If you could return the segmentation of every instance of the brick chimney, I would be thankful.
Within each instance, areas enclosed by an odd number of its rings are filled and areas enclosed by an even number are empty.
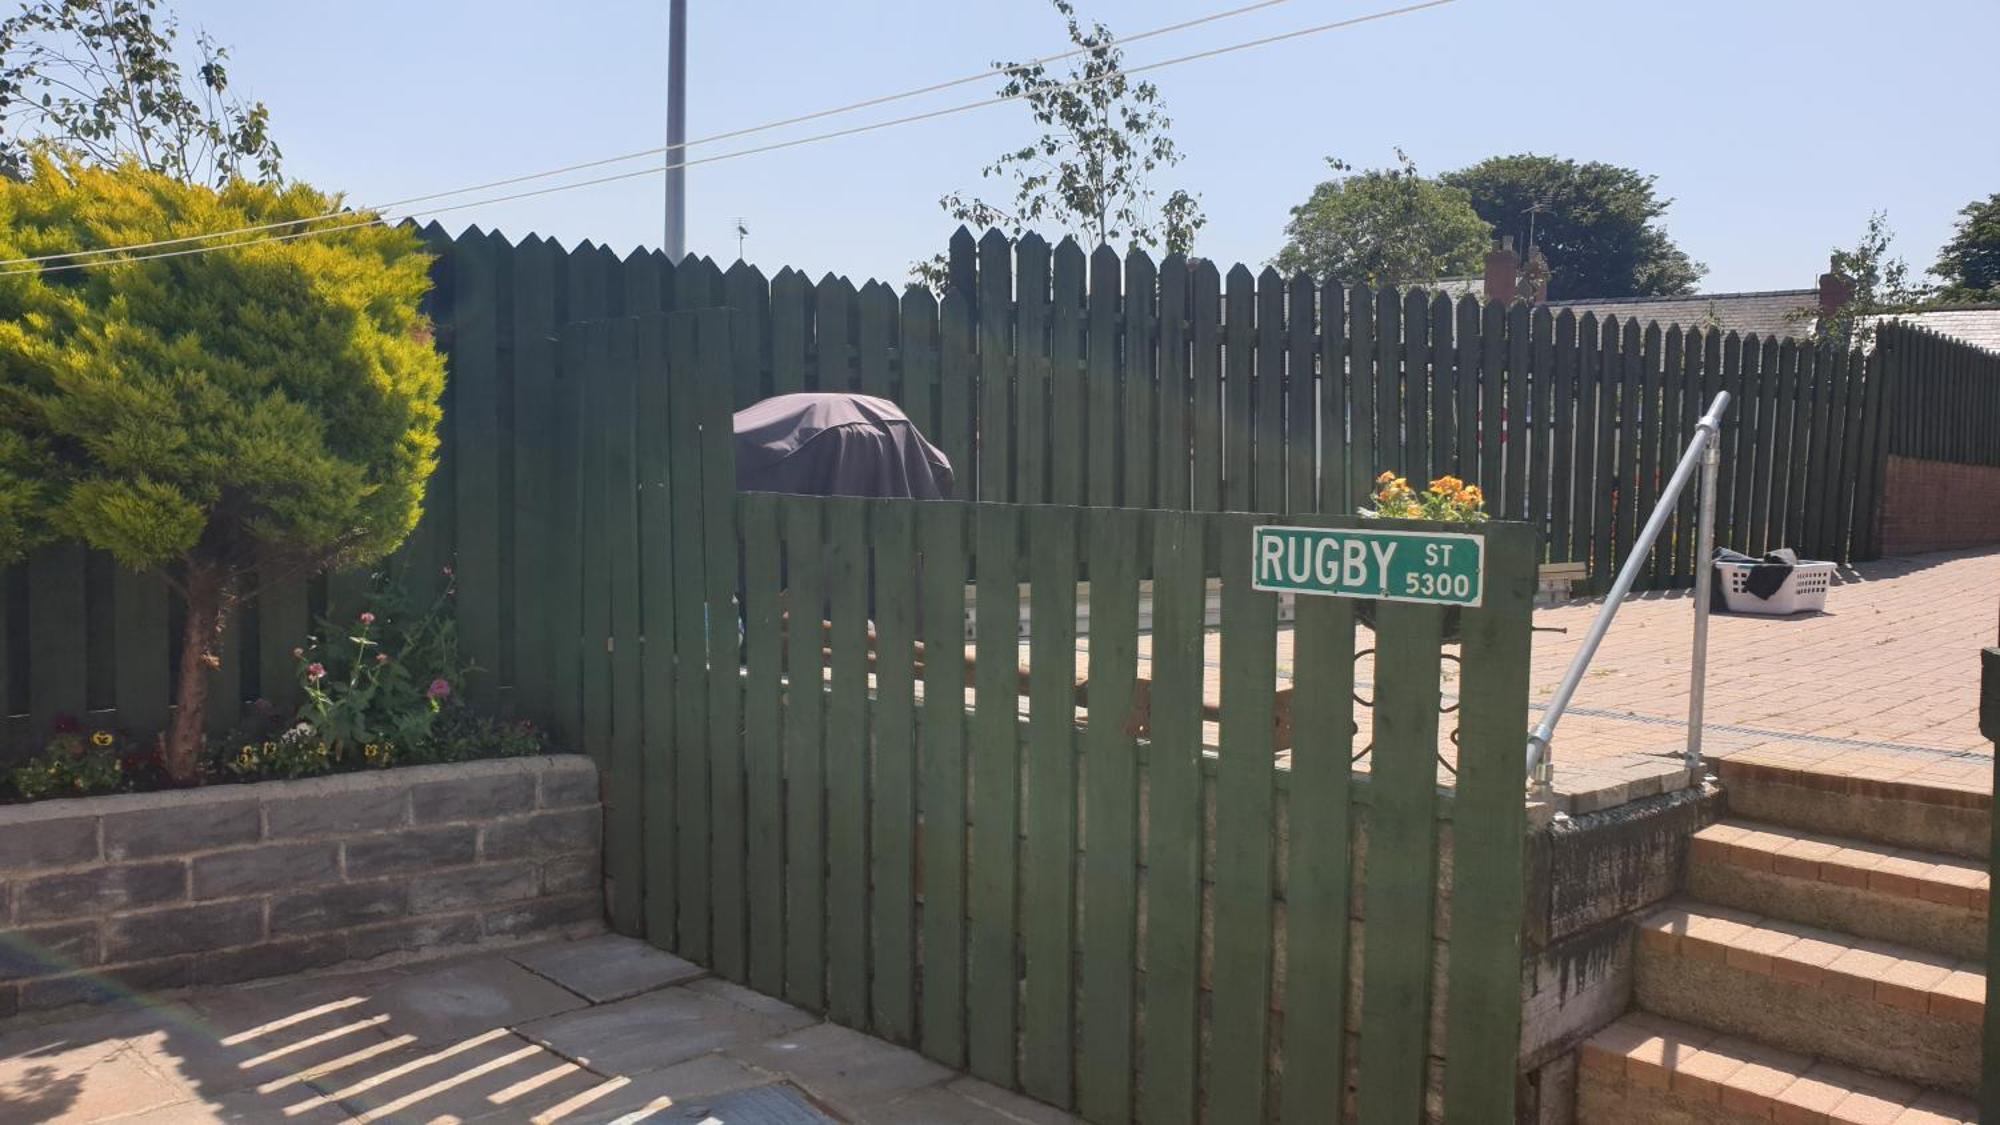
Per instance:
[[[1483,282],[1485,300],[1507,303],[1518,299],[1520,259],[1514,248],[1511,236],[1503,236],[1498,247],[1489,250],[1485,258]]]
[[[1829,271],[1818,278],[1818,307],[1822,316],[1834,316],[1852,300],[1855,294],[1855,282],[1838,272],[1837,264],[1831,263]]]

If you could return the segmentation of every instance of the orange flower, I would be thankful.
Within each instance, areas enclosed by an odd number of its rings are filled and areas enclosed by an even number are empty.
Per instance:
[[[1463,490],[1465,483],[1455,476],[1445,475],[1432,481],[1429,486],[1431,491],[1449,495],[1457,494]]]

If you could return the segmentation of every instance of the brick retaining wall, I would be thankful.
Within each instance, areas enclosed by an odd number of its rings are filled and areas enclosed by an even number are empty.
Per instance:
[[[405,768],[311,779],[0,806],[0,1015],[111,999],[124,992],[233,982],[399,953],[592,928],[601,923],[601,815],[596,768],[587,757],[565,755]]]
[[[1889,456],[1885,468],[1884,498],[1881,509],[1883,555],[1896,556],[2000,544],[2000,467],[1963,464]]]

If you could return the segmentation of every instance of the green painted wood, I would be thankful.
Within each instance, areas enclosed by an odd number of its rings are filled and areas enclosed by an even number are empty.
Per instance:
[[[1488,585],[1483,607],[1463,612],[1463,671],[1452,827],[1451,923],[1444,1052],[1446,1122],[1476,1125],[1510,1118],[1514,1106],[1521,1022],[1521,940],[1528,827],[1521,792],[1519,733],[1528,723],[1530,644],[1538,547],[1531,527],[1490,525],[1486,537]],[[1405,817],[1429,807],[1429,793],[1417,791],[1428,778],[1410,777],[1407,792],[1377,764],[1383,800],[1411,800]],[[1389,818],[1397,813],[1377,800],[1370,826],[1394,834]],[[1435,704],[1423,690],[1411,690],[1403,705],[1432,713]],[[1404,1043],[1420,1042],[1428,1003],[1408,1009],[1418,1017],[1419,1032]],[[1369,900],[1368,950],[1376,950],[1374,900]],[[1407,657],[1419,668],[1429,668],[1433,660],[1421,652]],[[1386,854],[1375,849],[1385,840],[1371,835],[1370,857]],[[1429,949],[1423,948],[1421,974],[1429,977]],[[1387,699],[1394,681],[1379,675]],[[1406,937],[1396,941],[1397,952],[1415,944]],[[1384,662],[1402,656],[1389,650],[1385,641]],[[1427,906],[1428,895],[1420,889],[1415,900]]]
[[[1642,369],[1641,400],[1637,418],[1640,435],[1635,473],[1637,503],[1633,509],[1634,535],[1651,518],[1658,506],[1663,479],[1658,471],[1664,430],[1662,330],[1657,322],[1649,322],[1642,331],[1641,358]],[[1645,569],[1641,573],[1638,588],[1657,588],[1660,583],[1659,557],[1661,541],[1657,539],[1646,551]]]
[[[926,436],[937,434],[938,307],[936,299],[926,287],[912,286],[902,296],[899,317],[900,402],[906,413]]]
[[[1374,412],[1376,459],[1382,470],[1395,472],[1399,476],[1410,476],[1402,430],[1401,358],[1402,346],[1401,304],[1396,290],[1385,288],[1376,293],[1375,327]]]
[[[1082,1059],[1078,1075],[1078,1107],[1092,1121],[1129,1121],[1133,1108],[1139,813],[1137,749],[1126,722],[1135,702],[1139,581],[1146,524],[1143,513],[1127,510],[1089,512],[1085,532],[1091,581],[1089,717],[1084,737],[1086,850],[1084,854],[1081,980]],[[1192,635],[1183,634],[1182,643],[1197,644]],[[1044,900],[1031,899],[1040,910]]]
[[[447,379],[439,404],[445,415],[438,428],[437,466],[426,486],[423,517],[395,556],[395,567],[414,594],[425,597],[443,589],[440,569],[450,564],[454,471],[451,414],[455,392],[447,361]],[[433,260],[430,271],[431,287],[419,305],[434,327],[438,347],[449,354],[455,334],[452,303],[454,243],[435,221],[422,227],[420,236]],[[592,280],[598,280],[595,255],[586,254],[588,242],[577,247],[585,266],[572,265],[573,286],[587,287]]]
[[[1572,513],[1584,511],[1576,502],[1583,492],[1581,468],[1583,463],[1581,418],[1577,377],[1578,353],[1574,310],[1565,309],[1552,320],[1550,365],[1539,369],[1549,373],[1551,406],[1550,528],[1548,554],[1551,562],[1577,561],[1582,558],[1574,538]]]
[[[1753,451],[1750,489],[1749,553],[1760,555],[1778,544],[1769,533],[1772,492],[1773,461],[1780,403],[1779,345],[1773,338],[1761,341],[1757,351],[1757,430]],[[1746,393],[1751,373],[1748,368],[1753,338],[1745,341]]]
[[[1280,1120],[1315,1121],[1344,1103],[1347,1071],[1345,1022],[1349,975],[1352,694],[1354,688],[1355,602],[1344,598],[1300,597],[1294,631],[1294,737],[1288,805],[1303,812],[1289,822],[1286,916],[1287,967],[1283,1043],[1284,1068]]]
[[[1144,252],[1135,248],[1126,256],[1123,318],[1124,343],[1121,350],[1122,484],[1119,501],[1124,507],[1149,508],[1156,505],[1153,472],[1160,436],[1157,414],[1156,361],[1157,314],[1154,307],[1157,286],[1155,266]]]
[[[464,686],[467,699],[489,706],[500,697],[502,664],[500,618],[502,545],[499,490],[502,442],[499,425],[500,380],[497,311],[508,298],[512,275],[499,266],[491,243],[474,227],[460,237],[453,253],[454,313],[450,374],[453,391],[449,424],[455,441],[455,612],[459,650],[472,666]]]
[[[1620,474],[1618,455],[1618,418],[1621,384],[1618,344],[1619,326],[1615,317],[1606,317],[1598,327],[1596,361],[1598,392],[1598,410],[1596,494],[1594,498],[1591,567],[1592,591],[1607,591],[1616,577],[1618,561],[1613,549],[1615,496]]]
[[[1575,435],[1571,474],[1572,478],[1571,560],[1592,563],[1596,527],[1600,527],[1596,514],[1599,486],[1597,456],[1600,390],[1597,322],[1594,313],[1586,313],[1576,321],[1576,341],[1572,366],[1574,374],[1576,403],[1573,424]],[[1593,588],[1598,566],[1593,563],[1592,580],[1585,588]]]
[[[1287,290],[1285,435],[1287,475],[1285,511],[1306,512],[1318,510],[1315,484],[1318,449],[1317,379],[1315,370],[1316,326],[1313,279],[1303,270],[1289,279]],[[1163,494],[1160,507],[1170,506]]]
[[[1844,372],[1836,402],[1840,416],[1838,471],[1840,490],[1835,517],[1835,541],[1839,546],[1839,561],[1850,563],[1859,561],[1866,537],[1856,532],[1860,524],[1866,522],[1866,512],[1859,507],[1865,469],[1861,456],[1862,412],[1865,407],[1866,353],[1844,352],[1843,357]]]
[[[741,409],[773,394],[772,347],[773,336],[770,322],[770,286],[763,273],[740,259],[730,265],[723,278],[723,302],[735,312],[731,323],[733,364],[732,379],[732,407]],[[671,269],[661,255],[653,258],[657,268]],[[887,300],[893,306],[896,294],[884,287]],[[892,336],[883,351],[895,344]]]
[[[1795,477],[1803,452],[1800,402],[1807,403],[1802,417],[1810,418],[1809,392],[1803,393],[1810,372],[1802,369],[1801,350],[1792,338],[1781,341],[1779,354],[1780,370],[1776,442],[1773,449],[1769,519],[1770,548],[1795,546],[1799,520],[1795,507],[1798,491]]]
[[[1795,530],[1793,536],[1804,556],[1819,559],[1828,557],[1821,531],[1824,504],[1822,484],[1825,460],[1827,385],[1832,378],[1832,349],[1822,346],[1801,346],[1799,395],[1795,427],[1795,449],[1791,507]]]
[[[932,502],[916,506],[917,542],[923,556],[921,627],[927,652],[950,654],[952,658],[925,660],[922,714],[920,800],[924,908],[922,915],[921,1049],[925,1055],[959,1070],[966,1065],[966,877],[967,769],[965,747],[965,671],[957,655],[964,651],[964,602],[966,567],[966,506]]]
[[[1023,503],[1050,503],[1050,366],[1048,338],[1050,314],[1050,250],[1045,240],[1031,232],[1023,236],[1015,247],[1018,265],[1016,329],[1017,347],[1014,415],[1018,429],[1016,497]]]
[[[1375,479],[1382,470],[1375,446],[1376,389],[1373,371],[1376,348],[1375,295],[1365,286],[1355,285],[1348,289],[1347,365],[1350,442],[1348,483],[1352,499],[1347,510],[1370,505]]]
[[[1376,606],[1376,661],[1372,737],[1368,858],[1364,894],[1362,1035],[1357,1083],[1359,1121],[1415,1121],[1423,1117],[1430,1027],[1434,888],[1437,877],[1436,805],[1437,801],[1438,691],[1442,614],[1439,607],[1383,602]],[[1519,804],[1519,769],[1515,769],[1515,797]]]
[[[1208,1084],[1211,1121],[1261,1121],[1266,1114],[1266,1077],[1272,961],[1273,823],[1275,798],[1271,747],[1275,718],[1275,649],[1277,596],[1250,589],[1250,553],[1224,549],[1219,559],[1222,571],[1220,750],[1215,782],[1213,976]],[[1239,517],[1217,524],[1222,545],[1247,543],[1256,517]]]
[[[225,736],[240,720],[247,697],[244,687],[246,616],[240,614],[226,624],[215,648],[221,664],[210,674],[205,725],[210,736]],[[77,658],[81,671],[76,677],[76,697],[80,702],[70,713],[81,717],[88,708],[88,632],[75,626],[88,618],[87,588],[76,617],[67,619],[63,627],[76,635],[74,642],[83,654]],[[89,565],[90,552],[77,555],[77,567],[81,578]],[[32,651],[38,653],[44,650],[31,633]],[[30,617],[31,627],[35,619],[31,604]]]
[[[1421,489],[1437,476],[1432,472],[1430,439],[1432,329],[1429,320],[1430,305],[1426,295],[1418,288],[1404,294],[1402,355],[1403,379],[1403,412],[1400,424],[1404,437],[1406,471],[1415,487]]]
[[[974,459],[975,359],[972,349],[972,323],[970,319],[970,297],[954,289],[941,298],[938,401],[940,416],[937,443],[950,461],[954,471],[954,496],[970,497],[977,496],[977,466]]]
[[[605,862],[613,886],[608,905],[614,931],[632,935],[643,934],[645,873],[644,807],[645,781],[641,599],[637,493],[636,421],[638,369],[637,320],[625,319],[610,323],[602,428],[595,437],[603,446],[604,535],[598,547],[608,560],[608,618],[607,650],[611,707],[607,735],[611,769],[605,791],[607,798]]]
[[[664,948],[678,947],[676,836],[677,791],[675,625],[676,596],[674,554],[675,529],[671,469],[672,412],[670,398],[675,373],[669,369],[669,317],[651,316],[635,321],[635,411],[633,475],[636,489],[639,565],[641,692],[638,704],[641,739],[643,802],[642,830],[644,894],[643,909],[644,930],[649,941]]]
[[[1220,318],[1222,296],[1220,275],[1214,262],[1204,259],[1194,263],[1191,282],[1192,392],[1190,419],[1192,438],[1192,504],[1196,511],[1216,511],[1222,507],[1222,397],[1220,355],[1222,332]]]
[[[897,340],[898,303],[894,291],[883,283],[871,281],[861,288],[857,302],[857,360],[861,393],[894,400],[892,352]]]
[[[955,291],[964,294],[969,303],[968,312],[970,318],[977,319],[978,247],[971,232],[962,224],[954,233],[948,243],[947,258],[947,292]]]
[[[816,380],[814,389],[829,392],[849,392],[858,390],[859,381],[856,360],[856,340],[857,294],[850,280],[829,273],[823,276],[814,290],[814,330],[813,363],[809,379]]]
[[[1063,504],[1085,503],[1085,394],[1083,370],[1085,319],[1085,258],[1073,238],[1065,238],[1055,249],[1053,257],[1053,303],[1050,313],[1049,345],[1049,383],[1050,501]]]
[[[1118,407],[1118,371],[1119,325],[1122,314],[1121,265],[1119,254],[1102,244],[1091,255],[1084,397],[1086,457],[1086,491],[1090,505],[1111,506],[1118,502],[1118,487],[1121,416]]]
[[[1643,478],[1651,464],[1643,458],[1640,420],[1647,415],[1645,397],[1646,379],[1643,328],[1635,318],[1622,322],[1616,342],[1618,357],[1619,398],[1615,485],[1616,490],[1613,535],[1613,565],[1622,569],[1630,555],[1643,508]]]
[[[551,493],[555,478],[554,394],[557,365],[557,292],[560,247],[530,235],[513,253],[511,329],[512,463],[511,541],[512,585],[504,594],[511,613],[513,703],[518,714],[543,724],[554,704],[552,612],[548,592],[553,581],[554,537],[548,532],[555,513]]]
[[[1449,297],[1439,292],[1431,301],[1429,320],[1432,342],[1429,373],[1430,453],[1433,476],[1455,475],[1456,443],[1456,345],[1454,337],[1454,305]]]
[[[615,384],[623,381],[611,352],[611,339],[616,321],[604,318],[578,327],[584,342],[583,401],[580,427],[582,446],[580,459],[581,531],[585,545],[581,564],[583,623],[581,654],[581,707],[583,744],[605,773],[611,773],[611,679],[609,663],[610,589],[610,554],[601,548],[607,533],[609,498],[603,483],[607,474],[607,435],[618,412]]]
[[[828,529],[827,585],[831,612],[830,657],[831,684],[827,699],[825,746],[826,810],[828,1016],[837,1022],[864,1029],[868,1026],[869,985],[867,808],[869,771],[867,529],[863,501],[847,498],[823,500]]]
[[[1553,541],[1551,501],[1551,472],[1555,439],[1552,428],[1555,408],[1552,391],[1556,379],[1553,336],[1553,319],[1546,307],[1537,307],[1531,313],[1529,331],[1530,358],[1527,370],[1528,407],[1526,421],[1529,430],[1526,513],[1527,521],[1548,541]]]
[[[982,500],[1005,501],[1013,498],[1015,451],[1011,412],[1014,394],[1014,348],[1011,334],[1012,310],[1011,245],[1004,234],[990,229],[979,245],[979,269],[976,325],[980,384],[977,453],[979,464],[977,496]]]
[[[1258,510],[1285,511],[1286,467],[1283,424],[1285,340],[1284,336],[1285,292],[1283,277],[1269,265],[1258,275],[1255,310],[1255,351],[1252,378],[1251,430],[1252,434],[1252,507]]]
[[[173,689],[169,679],[171,653],[178,639],[169,633],[169,591],[156,575],[118,567],[112,590],[117,650],[115,693],[120,724],[134,735],[143,739],[166,728]],[[9,683],[6,626],[0,623],[0,721],[12,713],[8,705]],[[295,639],[280,649],[288,664],[283,671],[286,682],[295,683],[289,648],[303,642]],[[7,573],[0,570],[0,619],[6,615]],[[271,690],[268,676],[265,690]]]
[[[1087,517],[1086,538],[1096,535],[1103,510],[1045,507],[1026,512],[1031,635],[1029,702],[1021,889],[1024,904],[1023,953],[1026,978],[1022,1018],[1022,1089],[1040,1100],[1064,1107],[1072,1105],[1073,1059],[1076,1046],[1073,1012],[1078,985],[1072,974],[1076,937],[1077,890],[1075,872],[1078,801],[1075,695],[1079,513]],[[1104,583],[1092,582],[1092,655],[1097,649],[1098,596]]]
[[[1320,448],[1318,512],[1344,512],[1353,509],[1354,487],[1350,481],[1349,388],[1347,373],[1348,333],[1346,294],[1337,280],[1327,280],[1320,291],[1319,362],[1320,373],[1319,418]]]
[[[1479,371],[1484,348],[1481,303],[1475,298],[1467,295],[1458,301],[1456,309],[1455,353],[1453,359],[1453,379],[1455,386],[1455,442],[1453,472],[1464,481],[1477,482],[1480,478],[1479,424],[1482,405]]]
[[[547,721],[555,742],[583,751],[581,695],[583,611],[582,604],[581,469],[585,340],[581,331],[565,327],[559,336],[558,351],[560,364],[552,385],[549,561],[550,587],[547,593],[550,636],[550,672],[551,698]]]
[[[267,582],[260,575],[256,600],[259,665],[259,695],[285,715],[294,712],[300,701],[301,694],[293,648],[305,645],[314,629],[308,600],[309,584],[305,577],[274,577]],[[125,712],[124,696],[119,694],[119,721],[133,727],[136,732],[150,729],[137,726]],[[359,627],[354,616],[331,619],[342,629],[352,632]],[[117,633],[119,647],[124,648],[126,632],[121,612]],[[161,601],[161,622],[164,626],[164,597]],[[120,665],[131,659],[120,653]],[[133,651],[146,651],[142,646]]]
[[[1829,470],[1829,459],[1835,434],[1833,404],[1836,382],[1844,376],[1843,355],[1831,347],[1823,346],[1814,353],[1813,409],[1810,433],[1809,457],[1804,484],[1806,492],[1804,510],[1805,540],[1813,545],[1814,558],[1838,558],[1827,516],[1832,508],[1831,493],[1837,490],[1835,478]]]
[[[701,485],[708,679],[708,745],[711,758],[710,816],[712,824],[712,963],[724,976],[739,982],[745,978],[744,925],[744,773],[741,737],[740,632],[735,595],[740,572],[735,506],[733,414],[733,310],[713,306],[698,312],[700,362],[697,399],[701,412]]]
[[[1676,440],[1663,448],[1671,457],[1677,459],[1693,439],[1697,420],[1706,409],[1709,397],[1703,395],[1704,385],[1703,362],[1705,337],[1714,334],[1689,331],[1683,334],[1677,381],[1669,379],[1676,389],[1677,409]],[[1671,558],[1672,584],[1680,588],[1691,584],[1694,573],[1693,559],[1698,532],[1697,522],[1700,482],[1698,476],[1684,488],[1677,509],[1674,548]],[[1667,462],[1669,474],[1675,462],[1671,460]],[[1677,368],[1669,368],[1670,376]]]
[[[1222,509],[1237,512],[1249,509],[1252,501],[1254,432],[1252,415],[1255,335],[1255,279],[1247,268],[1239,264],[1228,272],[1223,318],[1222,393]]]
[[[807,389],[807,379],[812,287],[804,274],[787,267],[772,278],[770,290],[770,311],[773,387],[774,394],[797,393]]]
[[[1506,444],[1502,437],[1506,428],[1506,308],[1497,302],[1482,306],[1479,429],[1480,468],[1478,482],[1485,493],[1489,512],[1497,514],[1507,510],[1505,475]]]
[[[86,551],[77,545],[66,543],[33,551],[27,562],[29,596],[27,600],[28,705],[32,741],[46,739],[57,716],[66,715],[81,720],[87,712],[86,685],[88,675],[86,632],[80,627],[87,613],[85,578]],[[211,712],[227,711],[227,697],[211,696]],[[225,661],[224,668],[233,668],[235,661]]]
[[[1017,508],[981,505],[974,510],[977,577],[976,600],[977,649],[976,702],[969,732],[972,822],[969,862],[969,920],[967,986],[969,1064],[974,1075],[1008,1087],[1016,1081],[1018,856],[1020,763],[1017,712],[1019,595],[1016,570],[1020,515]]]
[[[112,591],[118,564],[108,552],[93,549],[87,557],[85,578],[86,614],[79,626],[85,631],[86,667],[86,706],[93,712],[107,712],[104,723],[115,722],[115,665],[118,658],[113,615]],[[240,630],[241,660],[245,667],[244,698],[253,699],[262,695],[257,683],[259,656],[257,621],[258,608],[254,600],[244,609]]]
[[[749,986],[768,995],[783,995],[785,980],[785,840],[783,696],[784,648],[782,545],[778,499],[773,494],[745,494],[738,504],[744,539],[745,688],[744,719],[746,822],[747,962]]]
[[[1506,406],[1503,414],[1505,461],[1505,511],[1510,519],[1525,519],[1528,510],[1526,467],[1532,449],[1528,433],[1529,415],[1528,391],[1530,350],[1528,309],[1525,303],[1517,301],[1509,306],[1507,314],[1507,349],[1505,383]]]
[[[701,380],[705,377],[699,313],[683,312],[670,315],[667,335],[669,392],[668,443],[673,521],[673,593],[675,640],[674,707],[676,862],[676,953],[705,963],[711,958],[709,700],[706,654],[706,531],[702,510]]]
[[[1196,644],[1172,642],[1200,636],[1205,608],[1204,517],[1193,513],[1165,512],[1156,517],[1153,550],[1151,704],[1151,743],[1147,758],[1148,812],[1146,887],[1149,918],[1145,933],[1145,1010],[1143,1120],[1164,1125],[1192,1125],[1197,1116],[1199,996],[1201,976],[1201,888],[1204,811],[1202,755],[1204,660]],[[1339,309],[1337,287],[1330,307]]]
[[[873,600],[877,643],[873,792],[871,802],[870,851],[872,984],[871,1025],[876,1034],[905,1045],[916,1042],[916,949],[917,751],[915,727],[914,669],[919,577],[914,523],[916,504],[883,501],[871,504],[868,522],[874,554]]]
[[[1191,393],[1189,355],[1191,321],[1188,264],[1185,256],[1176,252],[1165,257],[1160,266],[1158,288],[1159,345],[1157,358],[1158,382],[1159,440],[1155,443],[1157,459],[1154,472],[1160,508],[1186,511],[1192,503],[1191,457],[1193,438],[1190,422]]]
[[[1721,476],[1718,483],[1717,545],[1748,552],[1750,544],[1748,535],[1750,482],[1752,471],[1756,411],[1754,378],[1746,384],[1746,372],[1754,367],[1753,348],[1746,348],[1741,335],[1730,331],[1723,340],[1723,387],[1732,398],[1723,418]]]
[[[1688,420],[1687,434],[1692,438],[1696,420],[1706,412],[1725,382],[1722,361],[1723,334],[1718,328],[1701,333],[1699,390],[1692,403],[1684,403],[1684,418]],[[1686,565],[1683,571],[1687,585],[1707,575],[1707,561],[1697,558],[1698,509],[1684,509],[1684,526],[1691,528],[1685,556]],[[1727,466],[1718,469],[1714,532],[1716,545],[1724,544],[1725,525],[1722,521],[1723,487],[1727,480]],[[1729,457],[1729,446],[1725,443],[1719,449],[1720,456]],[[1694,362],[1695,351],[1691,343],[1688,347],[1690,362]],[[1723,425],[1725,439],[1731,424],[1725,419]]]
[[[779,499],[787,586],[787,683],[783,721],[785,797],[785,999],[814,1012],[826,1008],[827,892],[825,793],[827,780],[823,743],[825,711],[823,637],[819,619],[828,591],[823,504],[811,498],[787,496]]]

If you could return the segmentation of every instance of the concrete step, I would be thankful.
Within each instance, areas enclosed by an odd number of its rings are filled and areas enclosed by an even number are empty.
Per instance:
[[[1759,1043],[1775,1045],[1917,1084],[1969,1095],[1978,1089],[1985,1000],[1985,967],[1980,963],[1701,903],[1680,902],[1656,912],[1641,924],[1635,967],[1636,1004],[1641,1010]]]
[[[1977,1106],[1959,1096],[1873,1075],[1805,1055],[1779,1050],[1649,1014],[1634,1013],[1603,1029],[1579,1049],[1577,1122],[1581,1125],[1768,1122],[1772,1120],[1907,1125],[1938,1125],[1977,1121]]]
[[[1708,826],[1692,836],[1686,887],[1693,899],[1868,938],[1897,942],[1962,959],[1985,959],[1990,875],[1984,862],[1813,833],[1799,829],[1731,819]]]
[[[1989,854],[1992,807],[1992,793],[1905,777],[1885,779],[1726,758],[1715,763],[1731,815],[1768,824],[1982,860]]]

